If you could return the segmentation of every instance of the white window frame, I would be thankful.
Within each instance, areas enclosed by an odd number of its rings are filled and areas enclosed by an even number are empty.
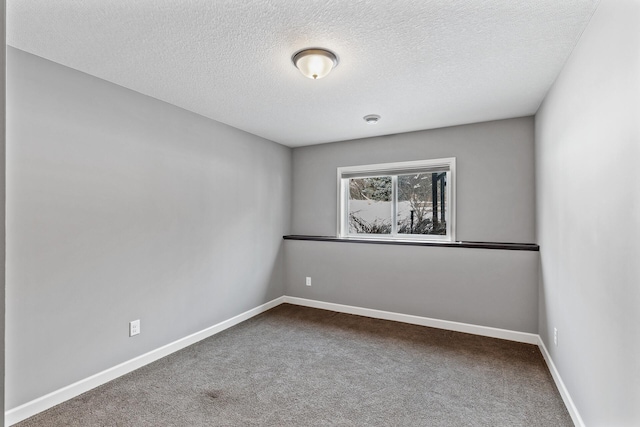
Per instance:
[[[436,159],[352,166],[337,167],[337,237],[343,239],[364,239],[390,241],[422,241],[455,242],[456,196],[456,157]],[[393,233],[389,234],[349,234],[348,224],[348,216],[349,194],[348,187],[350,174],[364,174],[368,177],[383,176],[392,176],[392,230],[396,229],[393,223],[397,221],[397,175],[402,175],[404,170],[411,173],[422,170],[426,173],[438,170],[446,170],[447,178],[446,198],[448,203],[445,210],[445,218],[447,226],[447,232],[446,236],[438,235],[414,234],[415,235]]]

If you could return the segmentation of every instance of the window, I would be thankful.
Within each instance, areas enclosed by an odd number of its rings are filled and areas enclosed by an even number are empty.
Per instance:
[[[455,158],[345,167],[338,168],[338,237],[345,238],[353,237],[386,240],[426,240],[455,241]]]

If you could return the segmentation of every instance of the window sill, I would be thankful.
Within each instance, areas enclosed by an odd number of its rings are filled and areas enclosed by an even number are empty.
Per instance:
[[[285,235],[282,239],[289,240],[318,241],[345,243],[372,244],[395,245],[422,246],[451,247],[467,248],[486,249],[511,250],[528,251],[539,251],[539,245],[527,243],[510,243],[488,242],[480,242],[460,241],[454,242],[432,241],[381,240],[350,238],[340,238],[329,236],[290,235]]]

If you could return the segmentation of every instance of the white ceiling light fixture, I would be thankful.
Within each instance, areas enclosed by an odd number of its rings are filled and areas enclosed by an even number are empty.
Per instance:
[[[372,115],[367,115],[363,117],[363,118],[367,124],[374,125],[372,124],[377,124],[378,122],[381,118],[380,116],[375,114],[370,114]]]
[[[331,72],[331,70],[338,65],[338,58],[334,53],[328,50],[320,48],[312,48],[299,51],[292,56],[292,60],[295,66],[300,70],[302,74],[309,78],[316,80],[324,77]]]

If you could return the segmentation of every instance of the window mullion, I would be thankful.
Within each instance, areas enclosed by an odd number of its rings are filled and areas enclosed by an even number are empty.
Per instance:
[[[397,175],[392,175],[392,209],[391,235],[395,237],[397,236],[397,212],[398,194],[397,187],[398,183],[398,179]]]
[[[339,221],[340,221],[339,228],[339,233],[341,237],[348,235],[348,230],[346,226],[347,222],[347,217],[349,209],[349,202],[348,197],[345,197],[345,193],[346,195],[348,190],[347,186],[348,184],[348,179],[340,179],[339,194],[338,198],[339,202],[339,216],[340,214]]]

